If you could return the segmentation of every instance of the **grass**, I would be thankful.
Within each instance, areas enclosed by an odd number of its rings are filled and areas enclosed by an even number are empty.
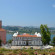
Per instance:
[[[27,55],[29,54],[30,55],[34,55],[34,52],[37,52],[39,54],[44,54],[44,53],[48,55],[49,54],[52,52],[55,52],[55,47],[52,49],[43,49],[45,50],[38,49],[34,50],[36,49],[29,49],[31,48],[27,49],[22,48],[24,49],[21,50],[17,49],[18,50],[13,50],[2,48],[0,48],[0,53],[3,53],[4,55],[15,54],[24,53],[22,54],[27,53]]]

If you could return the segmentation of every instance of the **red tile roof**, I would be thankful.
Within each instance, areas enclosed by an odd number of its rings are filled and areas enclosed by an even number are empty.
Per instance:
[[[5,29],[0,28],[0,31],[5,31]]]
[[[18,37],[37,37],[37,35],[31,35],[24,33],[26,34],[20,35],[16,36]]]

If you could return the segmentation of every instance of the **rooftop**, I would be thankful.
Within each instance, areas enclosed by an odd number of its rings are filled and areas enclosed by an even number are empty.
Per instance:
[[[5,31],[5,29],[0,28],[0,31]]]
[[[32,35],[25,33],[21,35],[17,35],[17,37],[37,37],[37,35]]]
[[[41,34],[36,32],[35,33],[34,35],[29,35],[31,34],[24,33],[21,35],[17,32],[18,33],[14,33],[13,36],[16,37],[41,37]]]

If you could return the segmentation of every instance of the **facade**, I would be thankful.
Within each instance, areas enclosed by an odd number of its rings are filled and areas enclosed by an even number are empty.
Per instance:
[[[36,32],[35,35],[30,35],[25,33],[21,35],[18,35],[18,33],[14,33],[12,42],[12,46],[41,46],[42,44],[42,39],[40,33],[37,34]]]
[[[3,28],[2,30],[2,21],[0,21],[0,39],[2,40],[2,44],[6,44],[6,32]]]

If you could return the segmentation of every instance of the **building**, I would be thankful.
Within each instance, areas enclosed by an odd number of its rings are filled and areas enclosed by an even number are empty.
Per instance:
[[[2,44],[5,44],[6,42],[6,32],[2,27],[2,21],[0,21],[0,39],[2,40]]]
[[[12,42],[12,46],[41,46],[42,45],[42,41],[41,34],[36,32],[34,35],[32,35],[25,33],[21,35],[18,34],[18,32],[16,33],[14,33]]]

